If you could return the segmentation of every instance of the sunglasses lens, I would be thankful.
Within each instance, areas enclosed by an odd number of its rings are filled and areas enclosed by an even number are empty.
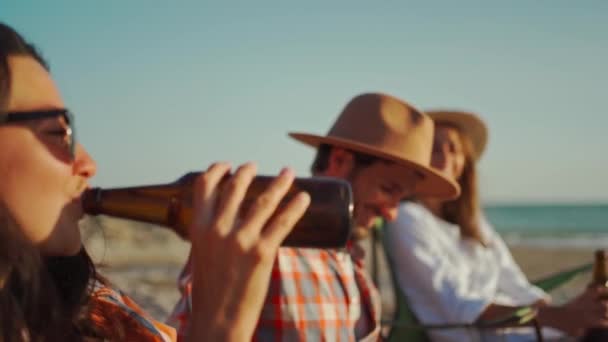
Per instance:
[[[68,138],[67,136],[68,141],[68,145],[72,159],[76,158],[75,157],[76,139],[76,135],[73,115],[69,112],[66,112],[64,116],[65,120],[69,127]]]
[[[68,145],[71,157],[72,157],[73,160],[75,157],[75,139],[74,132],[73,128],[70,128],[68,140]]]

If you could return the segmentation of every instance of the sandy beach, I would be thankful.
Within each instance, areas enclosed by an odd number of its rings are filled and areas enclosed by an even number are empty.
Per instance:
[[[566,248],[564,247],[555,248],[547,247],[510,246],[511,251],[515,259],[529,279],[534,280],[541,278],[545,276],[594,261],[594,251],[591,247],[587,249],[579,247]],[[557,304],[562,303],[572,298],[581,292],[587,285],[591,279],[591,273],[587,272],[579,275],[563,286],[551,292],[553,301]]]
[[[102,274],[131,296],[157,319],[164,320],[179,297],[176,285],[176,279],[187,257],[190,245],[167,229],[144,224],[104,217],[87,218],[83,223],[83,238],[88,249]],[[593,259],[593,250],[579,248],[554,248],[548,247],[538,248],[526,246],[510,246],[514,257],[529,278],[534,279],[594,260]],[[554,302],[559,303],[571,298],[590,280],[590,274],[585,274],[576,278],[565,286],[552,293]]]

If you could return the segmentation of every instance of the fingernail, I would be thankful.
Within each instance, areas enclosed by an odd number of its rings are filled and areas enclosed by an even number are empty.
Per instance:
[[[300,205],[305,206],[309,205],[311,199],[310,195],[306,192],[300,192],[297,196],[297,200]]]
[[[284,177],[292,176],[293,174],[293,170],[291,168],[287,167],[284,167],[280,172],[279,176]]]

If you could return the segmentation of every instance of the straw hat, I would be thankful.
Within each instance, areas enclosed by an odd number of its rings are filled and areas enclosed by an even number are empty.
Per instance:
[[[329,131],[326,135],[319,135],[296,132],[288,133],[291,137],[310,146],[317,147],[323,144],[339,147],[373,156],[411,168],[418,172],[423,178],[416,183],[415,195],[445,198],[454,198],[459,195],[460,189],[458,185],[430,167],[430,161],[432,149],[434,129],[433,121],[429,117],[402,100],[389,95],[377,93],[369,93],[355,96],[345,107]]]
[[[473,113],[461,111],[447,110],[430,110],[426,112],[436,124],[446,124],[451,125],[457,128],[467,136],[468,136],[473,145],[475,160],[478,160],[482,155],[486,147],[488,139],[488,129],[484,121],[480,117]]]

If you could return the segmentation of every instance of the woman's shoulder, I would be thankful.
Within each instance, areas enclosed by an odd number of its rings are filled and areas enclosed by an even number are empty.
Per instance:
[[[413,202],[407,202],[400,205],[396,220],[387,224],[387,235],[394,238],[405,239],[420,242],[428,239],[429,236],[436,234],[435,230],[437,229],[438,223],[433,214],[421,204]]]
[[[502,240],[501,236],[497,232],[492,224],[488,219],[483,211],[480,211],[478,220],[479,224],[479,228],[481,232],[482,236],[486,243],[490,245],[495,244],[496,240]]]
[[[434,216],[426,207],[421,204],[417,202],[403,202],[399,208],[398,219],[413,221],[426,221],[430,220],[434,218]]]

